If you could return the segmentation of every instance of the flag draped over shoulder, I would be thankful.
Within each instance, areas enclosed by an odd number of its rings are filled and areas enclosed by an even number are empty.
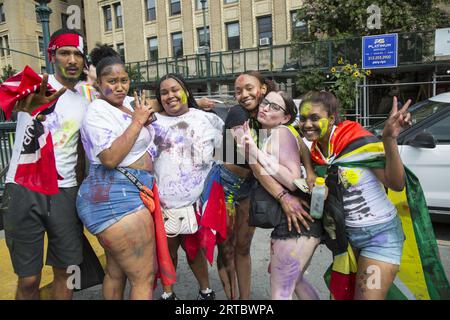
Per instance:
[[[200,203],[201,209],[201,215],[196,215],[199,227],[198,231],[194,234],[186,236],[185,243],[186,252],[189,260],[193,260],[198,253],[198,249],[202,249],[206,257],[210,264],[213,264],[214,251],[215,245],[223,242],[227,236],[226,212],[225,197],[223,187],[220,182],[220,172],[215,169],[202,194]]]
[[[408,168],[405,167],[406,183],[404,190],[400,192],[388,191],[388,197],[396,207],[399,216],[402,222],[403,229],[406,239],[404,243],[400,269],[387,295],[387,299],[450,299],[450,287],[440,260],[437,244],[431,222],[424,195],[418,179]],[[325,160],[314,141],[310,154],[314,162],[318,164],[317,171],[319,175],[324,175],[330,164],[345,167],[385,168],[385,157],[383,143],[357,123],[350,121],[345,121],[337,126],[332,133],[329,144],[329,158]],[[355,276],[357,269],[356,260],[348,243],[341,243],[334,252],[334,261],[326,276],[332,297],[336,299],[352,299],[354,292]]]
[[[58,193],[58,179],[51,133],[41,122],[36,119],[37,115],[41,114],[45,115],[50,113],[54,110],[57,100],[57,98],[49,103],[40,106],[32,112],[32,122],[26,126],[22,147],[14,180],[19,184],[33,191],[49,195]],[[25,98],[30,94],[39,91],[42,78],[27,65],[23,71],[9,78],[0,85],[0,105],[5,114],[6,118],[10,118],[14,107],[17,101]],[[57,91],[48,84],[46,94],[51,95]]]

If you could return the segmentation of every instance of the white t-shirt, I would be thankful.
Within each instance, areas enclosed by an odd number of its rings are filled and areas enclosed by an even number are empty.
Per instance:
[[[344,188],[343,198],[345,214],[345,222],[348,227],[363,227],[370,226],[387,222],[394,218],[397,212],[395,207],[387,197],[383,184],[382,184],[371,170],[366,168],[351,168],[339,167],[338,174],[341,182]]]
[[[202,192],[205,180],[214,162],[213,157],[214,148],[220,146],[222,142],[222,132],[224,123],[217,115],[191,108],[187,113],[174,117],[157,114],[157,119],[152,125],[155,131],[154,143],[150,150],[153,157],[155,176],[157,180],[161,205],[165,208],[179,208],[191,205],[198,200]]]
[[[77,145],[79,137],[79,130],[81,126],[82,120],[86,112],[89,101],[76,91],[68,90],[60,97],[53,112],[46,116],[46,120],[42,123],[49,129],[52,135],[57,171],[64,180],[58,180],[58,187],[65,188],[77,186],[75,167],[77,162]],[[16,133],[16,137],[10,164],[6,179],[6,183],[14,183],[14,178],[16,173],[18,161],[22,147],[26,127],[32,123],[32,117],[27,113],[23,112],[19,112],[17,122]],[[54,89],[59,90],[64,86],[56,80],[55,75],[49,75],[48,82]]]
[[[89,160],[92,164],[102,164],[98,156],[103,150],[108,149],[117,138],[122,135],[132,122],[132,116],[113,106],[104,100],[97,99],[89,105],[87,113],[83,121],[81,132],[83,145]],[[152,126],[148,126],[142,128],[140,133],[131,150],[118,166],[123,167],[129,166],[144,155],[147,151],[153,139],[154,134]],[[125,105],[130,111],[134,111],[128,104]]]

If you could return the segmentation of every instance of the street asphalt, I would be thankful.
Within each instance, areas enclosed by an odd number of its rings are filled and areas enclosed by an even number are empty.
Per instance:
[[[268,268],[269,258],[270,230],[257,229],[254,236],[251,249],[252,261],[252,289],[251,298],[254,300],[270,300],[270,289]],[[320,299],[325,300],[329,299],[329,292],[323,280],[323,275],[325,271],[331,263],[331,253],[324,245],[320,245],[316,251],[309,267],[305,275],[307,279],[317,290]],[[173,288],[180,300],[196,300],[198,293],[198,285],[192,273],[187,264],[184,252],[180,248],[179,257],[179,261],[177,273],[177,282]],[[439,224],[434,226],[438,241],[441,260],[443,265],[448,279],[450,279],[450,224]],[[211,287],[216,293],[216,299],[221,300],[227,299],[218,276],[215,260],[209,270]],[[74,300],[102,300],[102,294],[101,285],[99,285],[74,293]],[[0,283],[0,299],[11,299],[14,293],[10,292],[6,293],[1,291],[5,290]],[[158,298],[162,292],[160,284],[155,291],[154,298]],[[0,230],[0,246],[4,247],[4,232]],[[11,268],[9,261],[2,261],[1,266]],[[5,259],[10,257],[6,254],[6,248],[3,248]],[[127,285],[126,296],[127,299],[129,287]],[[9,277],[14,276],[12,273]]]

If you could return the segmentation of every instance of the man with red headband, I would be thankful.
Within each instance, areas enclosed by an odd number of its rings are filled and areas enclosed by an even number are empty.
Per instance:
[[[47,233],[48,245],[46,264],[52,266],[54,274],[53,299],[71,299],[73,292],[66,282],[70,274],[66,273],[68,266],[79,265],[82,261],[82,237],[83,227],[77,216],[75,204],[78,186],[76,171],[83,172],[83,168],[77,168],[77,164],[84,155],[79,151],[79,129],[89,101],[74,89],[85,66],[83,37],[74,30],[62,29],[57,31],[51,36],[48,53],[55,70],[53,75],[44,75],[39,92],[33,93],[18,101],[15,108],[19,111],[16,132],[16,139],[6,181],[5,195],[9,201],[8,211],[4,215],[5,236],[14,269],[19,278],[16,299],[39,299],[39,288],[43,264],[44,242],[44,234]],[[20,157],[27,140],[27,135],[33,123],[32,111],[40,106],[50,103],[58,98],[53,111],[40,119],[42,123],[51,133],[58,180],[56,194],[49,195],[31,190],[16,182],[17,167],[22,161]],[[46,95],[47,82],[56,92],[51,95]]]

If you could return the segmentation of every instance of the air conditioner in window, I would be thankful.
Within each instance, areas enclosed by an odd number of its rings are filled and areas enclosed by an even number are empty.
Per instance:
[[[260,38],[259,41],[259,45],[261,46],[266,45],[270,45],[270,39],[267,37],[263,38]]]
[[[209,47],[207,46],[201,46],[197,48],[196,53],[199,54],[205,54],[207,51],[208,53]]]

